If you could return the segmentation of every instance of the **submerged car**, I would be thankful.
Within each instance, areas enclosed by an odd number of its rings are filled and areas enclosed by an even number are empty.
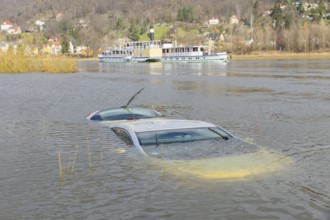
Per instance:
[[[162,117],[160,113],[154,110],[145,108],[137,107],[122,107],[118,108],[114,108],[106,109],[94,112],[89,114],[87,117],[88,120],[99,121],[117,122],[120,121],[133,120],[142,119],[157,118]]]
[[[233,179],[251,177],[250,176],[277,172],[285,167],[290,161],[286,159],[281,155],[276,154],[251,143],[242,140],[236,137],[221,127],[214,124],[202,121],[190,120],[164,119],[152,119],[145,121],[140,121],[121,123],[110,126],[116,135],[128,144],[136,147],[141,153],[147,157],[165,161],[167,169],[174,174],[183,175],[188,175],[210,180],[219,179]]]

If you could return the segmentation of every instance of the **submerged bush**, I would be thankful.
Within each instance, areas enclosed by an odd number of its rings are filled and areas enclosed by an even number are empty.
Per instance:
[[[71,73],[76,72],[76,62],[74,58],[67,57],[61,56],[27,56],[22,53],[17,52],[17,53],[11,52],[13,51],[9,51],[5,53],[0,53],[0,73],[14,73],[33,72],[37,72],[60,73]]]

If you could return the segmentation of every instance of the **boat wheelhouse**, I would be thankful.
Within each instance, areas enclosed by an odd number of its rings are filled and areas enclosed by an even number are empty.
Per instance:
[[[161,61],[162,55],[162,42],[158,40],[154,40],[150,41],[144,41],[128,42],[127,44],[127,48],[131,49],[133,51],[132,60],[134,62],[156,62]]]

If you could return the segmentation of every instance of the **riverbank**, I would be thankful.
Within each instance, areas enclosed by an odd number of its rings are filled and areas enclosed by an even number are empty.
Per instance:
[[[231,54],[231,59],[234,60],[258,60],[256,59],[264,60],[283,59],[281,60],[292,59],[330,59],[330,51],[319,51],[317,52],[299,53],[275,51],[254,51],[249,54],[243,55],[236,54],[234,53]]]

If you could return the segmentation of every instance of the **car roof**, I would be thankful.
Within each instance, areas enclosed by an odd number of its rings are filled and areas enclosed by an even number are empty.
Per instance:
[[[86,118],[86,119],[91,120],[108,121],[125,120],[133,118],[144,118],[144,117],[148,118],[152,118],[161,117],[161,114],[158,112],[156,110],[142,107],[118,107],[116,108],[110,108],[97,111],[90,113]]]
[[[213,124],[208,122],[193,120],[171,119],[165,119],[161,118],[159,119],[155,119],[139,120],[130,122],[126,122],[118,124],[111,126],[112,128],[117,127],[123,128],[127,130],[131,130],[134,132],[142,132],[149,131],[166,130],[179,129],[196,128],[209,127],[213,127],[217,126]]]
[[[104,109],[97,111],[98,113],[106,111],[116,110],[124,112],[131,112],[135,110],[140,111],[151,112],[155,112],[159,113],[153,109],[141,107],[114,107],[112,108]]]

